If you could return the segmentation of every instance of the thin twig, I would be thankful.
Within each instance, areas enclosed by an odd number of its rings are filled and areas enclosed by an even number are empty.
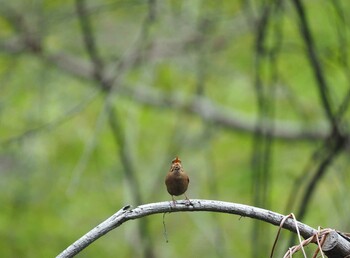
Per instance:
[[[334,129],[338,130],[338,125],[334,115],[333,109],[329,95],[329,88],[327,84],[321,64],[317,54],[313,38],[310,27],[308,21],[306,11],[302,3],[302,0],[293,0],[294,6],[296,10],[299,17],[300,23],[300,30],[304,40],[307,49],[307,53],[310,63],[312,69],[313,69],[318,88],[318,92],[319,92],[323,107],[330,124],[331,124]]]
[[[164,236],[166,243],[170,242],[168,240],[168,236],[166,227],[165,220],[166,213],[167,212],[163,213],[163,222]]]
[[[83,100],[67,110],[66,109],[63,113],[53,120],[27,130],[17,135],[11,137],[7,139],[0,140],[0,146],[5,146],[25,140],[27,138],[42,132],[47,132],[55,129],[73,118],[78,115],[86,109],[96,98],[101,92],[94,90],[87,95]]]
[[[296,219],[293,213],[291,213],[283,218],[279,226],[279,229],[274,242],[273,245],[270,256],[270,258],[274,257],[273,256],[273,255],[278,238],[280,234],[281,228],[282,230],[283,225],[288,218],[292,217],[294,221],[297,235],[298,235],[299,243],[300,241],[300,246],[302,250],[304,257],[306,258],[306,254],[304,248],[303,250],[303,246],[299,230],[298,228]]]
[[[302,250],[303,254],[305,258],[307,257],[305,251],[303,247],[302,242],[301,236],[298,228],[297,225],[295,224],[298,238],[299,240],[300,246]],[[296,223],[296,219],[293,213],[291,213],[292,218],[293,216],[294,222]]]

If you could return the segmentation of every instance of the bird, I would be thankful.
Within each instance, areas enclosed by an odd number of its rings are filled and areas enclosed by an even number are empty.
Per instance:
[[[185,198],[190,202],[186,194],[187,189],[189,184],[189,178],[182,167],[181,160],[180,160],[177,155],[176,158],[172,160],[172,163],[169,171],[165,179],[165,184],[167,188],[168,193],[172,196],[172,199],[175,207],[176,204],[175,201],[174,196],[178,196],[184,194]]]

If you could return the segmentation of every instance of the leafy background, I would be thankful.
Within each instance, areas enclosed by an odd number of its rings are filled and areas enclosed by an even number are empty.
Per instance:
[[[164,177],[174,156],[179,155],[191,180],[188,194],[190,198],[214,199],[253,205],[285,214],[294,213],[298,219],[313,227],[329,227],[350,232],[348,192],[349,178],[348,140],[349,63],[349,1],[282,1],[174,1],[168,0],[130,1],[1,1],[0,16],[0,208],[0,257],[53,257],[77,239],[123,206],[171,200],[164,187]],[[86,257],[267,257],[278,228],[244,218],[221,214],[199,213],[167,214],[166,221],[169,243],[165,242],[161,215],[129,222],[98,240],[77,256]],[[278,243],[277,255],[282,255],[295,242],[285,230]],[[315,249],[310,246],[307,251],[311,254]]]

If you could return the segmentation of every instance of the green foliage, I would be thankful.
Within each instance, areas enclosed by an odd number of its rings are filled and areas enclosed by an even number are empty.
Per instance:
[[[314,75],[299,28],[299,20],[293,6],[286,2],[282,11],[271,14],[263,45],[266,52],[257,65],[256,38],[258,21],[251,16],[261,15],[261,1],[253,1],[251,8],[243,1],[156,1],[153,20],[147,1],[111,1],[86,2],[98,53],[104,62],[105,77],[115,79],[114,92],[109,96],[98,88],[102,85],[94,79],[90,57],[86,50],[74,3],[70,1],[32,1],[25,4],[20,1],[1,2],[5,10],[0,12],[0,53],[0,257],[54,257],[81,236],[126,204],[137,205],[120,150],[126,151],[134,171],[143,203],[171,200],[164,187],[164,177],[174,156],[179,155],[190,178],[188,196],[192,198],[215,199],[254,205],[253,145],[255,122],[259,115],[259,106],[256,99],[255,76],[260,72],[265,100],[272,112],[264,114],[268,120],[296,125],[302,129],[327,129],[327,122]],[[220,214],[200,213],[167,214],[166,222],[170,243],[165,243],[161,216],[148,216],[149,234],[156,257],[247,257],[252,254],[251,231],[253,224],[250,219]],[[349,29],[346,21],[328,0],[326,5],[304,1],[319,60],[330,88],[330,98],[333,105],[339,107],[349,89],[347,48]],[[322,144],[322,139],[310,141],[274,139],[271,146],[266,208],[283,213],[296,212],[301,192],[293,192],[295,180],[307,181],[311,175],[306,173],[317,163],[311,157],[316,148]],[[349,204],[343,202],[347,192],[349,166],[345,151],[331,166],[317,187],[304,221],[315,227],[322,225],[349,231]],[[131,221],[89,246],[77,257],[142,257],[142,241],[137,234],[138,221]],[[198,99],[204,100],[225,114],[250,122],[251,132],[213,122],[213,118],[198,114],[191,104]],[[124,143],[119,142],[110,126],[108,110],[115,107]],[[28,36],[41,40],[42,50],[37,52],[24,46]],[[272,225],[265,238],[268,247],[272,246],[276,229]],[[348,13],[349,3],[339,0],[343,13]],[[16,14],[22,16],[23,24],[13,22]],[[275,65],[268,54],[276,50]],[[268,248],[261,251],[261,257],[267,257]],[[282,247],[288,241],[287,237],[278,243]],[[293,207],[288,205],[290,199],[297,201]],[[344,121],[350,117],[346,111]]]

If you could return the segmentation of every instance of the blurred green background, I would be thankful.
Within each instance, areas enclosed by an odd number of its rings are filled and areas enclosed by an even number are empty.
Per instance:
[[[350,97],[349,56],[349,1],[315,1],[248,1],[151,0],[83,1],[16,1],[1,1],[0,22],[0,257],[54,257],[73,242],[123,206],[171,200],[165,188],[164,179],[173,158],[178,154],[190,178],[189,198],[213,199],[248,204],[285,214],[293,213],[303,222],[315,228],[319,226],[350,231],[348,192],[349,187],[348,106]],[[126,223],[97,241],[80,253],[81,257],[268,257],[277,231],[276,227],[233,215],[206,213],[173,213],[165,216],[169,243],[165,241],[161,214]],[[276,257],[281,256],[291,244],[290,233],[283,231],[278,243]],[[307,249],[311,256],[316,247],[310,245]]]

